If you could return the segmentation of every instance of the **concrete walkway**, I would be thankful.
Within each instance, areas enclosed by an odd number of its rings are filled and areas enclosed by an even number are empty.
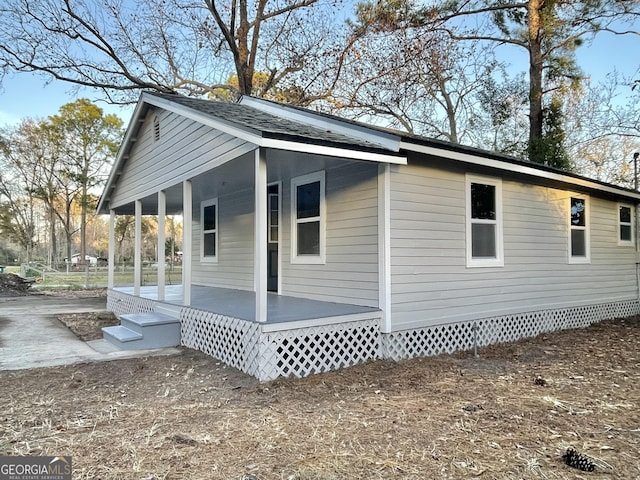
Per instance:
[[[180,353],[178,349],[174,348],[134,351],[122,351],[103,340],[84,342],[80,340],[56,318],[56,314],[89,312],[106,310],[106,298],[68,298],[44,295],[29,295],[20,297],[0,297],[0,370],[15,370],[62,365],[158,355],[166,355]]]

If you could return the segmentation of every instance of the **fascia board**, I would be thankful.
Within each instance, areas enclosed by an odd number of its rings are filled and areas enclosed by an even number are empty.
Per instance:
[[[545,171],[519,164],[514,164],[498,160],[460,152],[406,142],[401,142],[401,149],[415,152],[463,162],[531,176],[559,182],[608,193],[620,197],[632,198],[640,202],[640,192],[631,192],[608,185],[603,185],[585,178],[578,178],[554,172]]]
[[[145,110],[145,103],[142,96],[141,96],[134,110],[126,132],[117,154],[116,159],[110,173],[99,201],[96,211],[100,213],[104,207],[104,202],[109,197],[115,181],[120,174],[122,164],[128,156],[128,150],[143,120],[142,116]]]
[[[358,160],[363,160],[382,163],[389,163],[407,165],[407,160],[406,156],[391,155],[357,150],[297,142],[276,139],[264,138],[259,146],[275,149],[336,157]]]

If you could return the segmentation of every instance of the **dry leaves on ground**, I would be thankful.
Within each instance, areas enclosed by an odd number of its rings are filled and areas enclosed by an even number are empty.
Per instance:
[[[400,362],[380,361],[303,379],[285,379],[263,384],[199,352],[184,349],[182,355],[0,373],[0,455],[55,454],[73,455],[75,479],[288,479],[292,480],[470,478],[495,479],[640,479],[640,323],[636,318],[604,322],[586,329],[552,333],[518,343],[481,349],[477,359],[468,353]],[[591,474],[564,465],[562,456],[570,446],[593,459],[597,470]]]

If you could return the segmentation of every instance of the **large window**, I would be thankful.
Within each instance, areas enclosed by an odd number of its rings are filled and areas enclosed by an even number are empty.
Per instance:
[[[324,263],[325,259],[325,204],[325,175],[323,171],[292,179],[292,230],[291,234],[292,242],[292,263]]]
[[[570,229],[569,241],[570,263],[586,263],[590,262],[589,213],[589,208],[588,197],[584,196],[571,196],[570,199],[569,225]]]
[[[633,211],[631,205],[618,205],[618,244],[624,246],[633,246],[634,242],[633,227]]]
[[[201,260],[207,262],[217,262],[218,256],[218,200],[217,199],[206,200],[201,203],[201,213],[200,217],[201,223],[201,246],[200,250],[201,256]]]
[[[502,213],[502,185],[501,180],[481,177],[467,176],[467,236],[466,240],[467,256],[467,267],[474,267],[503,266]]]

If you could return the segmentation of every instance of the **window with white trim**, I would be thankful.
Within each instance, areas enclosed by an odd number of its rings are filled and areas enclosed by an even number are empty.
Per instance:
[[[467,175],[466,180],[466,192],[467,202],[466,209],[467,225],[466,232],[467,267],[492,267],[504,265],[503,250],[502,205],[502,181],[497,179]]]
[[[581,195],[570,196],[569,203],[569,227],[570,231],[569,240],[569,263],[590,263],[590,245],[589,214],[589,197]]]
[[[325,172],[321,171],[310,174],[293,178],[291,182],[291,242],[291,263],[312,263],[316,264],[325,262]]]
[[[279,239],[279,197],[278,193],[269,193],[267,199],[268,197],[268,243],[278,243]],[[277,184],[273,187],[277,188]]]
[[[618,207],[618,244],[622,246],[634,246],[633,221],[633,207],[629,205],[619,204]]]
[[[202,262],[217,262],[218,256],[218,198],[201,201],[201,210],[200,214],[201,228],[201,236],[200,257]]]

